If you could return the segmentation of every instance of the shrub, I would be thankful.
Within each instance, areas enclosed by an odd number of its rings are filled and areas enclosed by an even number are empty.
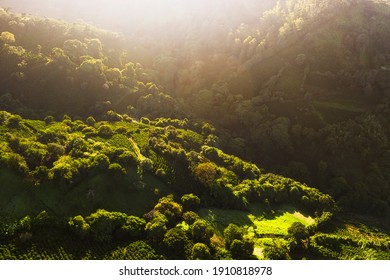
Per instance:
[[[234,240],[242,240],[243,238],[243,229],[234,224],[230,224],[224,229],[224,233],[225,243],[226,248],[230,248],[230,247]]]
[[[183,217],[183,219],[188,225],[192,225],[193,224],[199,219],[200,219],[199,215],[192,211],[187,211],[189,212],[185,212],[182,217]]]
[[[128,216],[124,225],[118,230],[119,236],[129,237],[134,238],[141,237],[145,232],[146,221],[144,219],[134,216]]]
[[[54,123],[55,120],[53,116],[46,116],[44,119],[45,123],[48,125]]]
[[[208,260],[212,257],[211,256],[209,248],[206,244],[202,243],[197,243],[193,246],[191,256],[193,260]]]
[[[108,242],[112,240],[114,231],[120,228],[126,224],[127,219],[127,215],[123,213],[117,212],[110,212],[103,209],[99,209],[94,213],[89,216],[85,219],[90,226],[91,233],[94,239],[99,242]]]
[[[164,247],[167,251],[167,253],[176,259],[187,259],[190,251],[190,241],[183,230],[179,228],[172,228],[167,231],[164,236],[163,243]]]
[[[13,115],[9,117],[6,124],[7,124],[8,127],[13,128],[18,128],[20,125],[22,121],[22,117],[18,115]]]
[[[249,239],[244,239],[242,240],[234,239],[230,246],[230,251],[234,259],[249,259],[252,257],[254,248],[254,243],[253,241]]]
[[[197,241],[207,244],[211,243],[210,242],[210,238],[214,235],[214,231],[212,227],[207,221],[200,219],[199,218],[191,227],[191,232],[194,240]]]
[[[169,197],[164,197],[159,200],[158,204],[155,205],[154,210],[158,211],[164,215],[165,215],[169,222],[173,222],[177,220],[181,217],[182,213],[182,206],[179,204],[173,201],[173,199]]]
[[[114,175],[126,175],[127,173],[126,169],[121,166],[121,165],[117,163],[113,163],[109,165],[108,170]]]
[[[199,197],[193,194],[186,194],[181,197],[181,203],[185,211],[186,210],[194,210],[198,209],[199,205],[200,205],[200,201]]]
[[[101,125],[98,129],[98,135],[104,138],[108,138],[112,136],[114,134],[110,126],[106,125]]]
[[[94,126],[96,124],[96,120],[91,116],[89,116],[86,120],[86,122],[85,123],[90,126]]]
[[[107,120],[112,122],[119,121],[123,120],[122,116],[115,112],[111,110],[106,112],[106,118]]]
[[[90,226],[84,219],[81,215],[79,215],[72,218],[68,221],[68,224],[72,231],[82,238],[84,238],[89,234],[90,230]]]

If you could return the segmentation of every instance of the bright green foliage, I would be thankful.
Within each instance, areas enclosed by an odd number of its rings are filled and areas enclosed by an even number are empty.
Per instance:
[[[0,7],[0,108],[0,127],[0,217],[10,218],[0,226],[2,239],[0,258],[42,259],[47,258],[161,258],[155,252],[169,251],[165,257],[175,258],[174,247],[180,248],[179,258],[204,259],[252,258],[252,250],[258,258],[283,259],[304,257],[342,259],[388,259],[389,237],[377,233],[390,215],[390,206],[389,75],[389,5],[380,1],[274,0],[270,1],[227,1],[226,8],[236,12],[217,14],[210,5],[210,24],[192,17],[182,18],[179,26],[175,20],[153,25],[153,36],[145,29],[141,39],[135,31],[139,26],[137,16],[130,18],[138,24],[126,24],[123,36],[79,22],[74,23],[11,12]],[[380,219],[374,228],[339,224],[349,212],[373,215]],[[145,220],[124,213],[146,213]],[[42,212],[41,219],[22,219]],[[118,16],[115,26],[119,29],[124,22]],[[361,217],[356,224],[373,222]],[[25,1],[24,5],[35,9],[34,5]],[[168,194],[182,199],[175,202]],[[177,33],[169,35],[172,25]],[[127,245],[137,239],[144,241]]]
[[[154,208],[154,210],[158,211],[164,215],[168,220],[168,221],[172,222],[180,218],[182,214],[182,206],[179,204],[173,201],[173,199],[169,197],[164,197],[159,200],[159,201]]]
[[[68,223],[71,230],[75,232],[76,234],[82,238],[84,238],[89,234],[90,226],[84,219],[82,216],[78,215],[70,219]]]

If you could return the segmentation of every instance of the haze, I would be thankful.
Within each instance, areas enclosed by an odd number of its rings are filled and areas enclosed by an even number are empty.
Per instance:
[[[248,0],[244,1],[224,0],[215,0],[211,1],[205,0],[132,0],[128,1],[122,0],[87,0],[83,1],[75,0],[1,0],[0,6],[4,7],[8,7],[15,12],[37,14],[42,16],[58,18],[71,21],[82,20],[88,23],[102,27],[125,33],[131,33],[136,30],[155,30],[161,28],[167,28],[167,23],[173,30],[172,24],[176,25],[189,24],[194,21],[215,21],[223,25],[231,25],[236,23],[229,20],[234,17],[235,20],[250,19],[259,15],[261,10],[270,5],[271,1],[264,1]],[[237,15],[241,15],[238,19]]]

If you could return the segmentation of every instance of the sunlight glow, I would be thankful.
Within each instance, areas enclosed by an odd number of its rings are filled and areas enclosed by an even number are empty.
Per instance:
[[[175,19],[185,19],[185,18],[196,14],[206,16],[222,8],[232,0],[215,0],[211,1],[207,0],[89,0],[77,1],[71,0],[64,4],[72,7],[72,9],[76,8],[88,10],[89,13],[98,15],[113,16],[112,21],[117,17],[126,17],[130,19],[134,18],[157,22]],[[60,3],[64,1],[61,0],[56,0]]]

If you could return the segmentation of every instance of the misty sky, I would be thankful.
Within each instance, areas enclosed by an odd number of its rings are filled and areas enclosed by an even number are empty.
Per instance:
[[[229,24],[229,18],[242,14],[243,17],[258,16],[257,11],[268,2],[273,2],[273,0],[266,1],[250,0],[239,1],[233,0],[128,0],[0,0],[0,7],[10,7],[13,12],[22,12],[49,17],[59,18],[71,21],[75,21],[81,19],[86,22],[97,26],[123,32],[130,31],[136,25],[160,25],[170,22],[191,22],[191,20],[206,21],[218,21]]]

